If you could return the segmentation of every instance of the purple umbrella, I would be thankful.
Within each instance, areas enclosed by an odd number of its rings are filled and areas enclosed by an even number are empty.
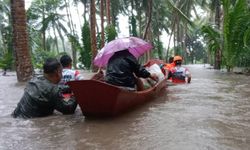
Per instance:
[[[127,38],[122,38],[116,39],[108,43],[99,51],[94,60],[94,64],[100,67],[103,67],[107,65],[108,61],[115,52],[121,51],[127,49],[128,49],[131,54],[137,58],[146,52],[152,49],[152,45],[149,43],[139,38],[135,37],[125,37]]]

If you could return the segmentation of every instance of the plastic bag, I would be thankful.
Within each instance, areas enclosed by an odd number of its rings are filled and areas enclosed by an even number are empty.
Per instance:
[[[150,67],[146,67],[147,71],[150,71],[148,72],[153,73],[157,75],[159,79],[159,81],[160,81],[164,79],[164,75],[161,70],[159,65],[155,64],[151,65]]]

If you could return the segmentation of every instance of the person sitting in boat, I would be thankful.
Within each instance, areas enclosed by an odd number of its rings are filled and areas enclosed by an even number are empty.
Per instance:
[[[182,60],[183,60],[181,56],[175,56],[173,61],[174,61],[175,66],[170,70],[172,79],[173,84],[174,83],[190,83],[191,81],[191,75],[188,69],[180,65],[182,65]]]
[[[144,67],[140,65],[135,57],[127,50],[123,50],[121,51],[115,52],[113,56],[109,59],[106,70],[105,81],[110,84],[118,86],[125,89],[132,90],[143,90],[143,84],[139,77],[146,78],[150,78],[154,80],[154,81],[158,81],[158,76],[155,74],[150,74]]]
[[[60,62],[63,68],[62,73],[62,78],[59,84],[61,85],[59,86],[63,89],[63,93],[71,93],[70,89],[69,88],[66,83],[69,81],[77,80],[81,80],[85,79],[83,77],[78,70],[73,70],[72,67],[72,60],[70,56],[68,55],[64,55],[60,58]]]
[[[65,83],[69,81],[76,80],[83,80],[84,78],[80,73],[78,70],[73,70],[72,67],[72,60],[70,56],[68,55],[64,55],[60,58],[60,62],[63,68],[62,73],[62,79],[61,81]]]
[[[54,110],[56,110],[64,114],[73,114],[77,106],[77,104],[74,98],[72,97],[66,101],[64,99],[61,92],[59,87],[58,84],[60,82],[62,75],[62,67],[60,63],[57,59],[53,58],[48,58],[45,62],[43,66],[43,75],[32,78],[27,84],[26,88],[24,89],[24,93],[21,99],[17,105],[17,106],[12,114],[14,118],[18,117],[23,118],[27,118],[42,117],[46,116],[51,115],[53,114]]]

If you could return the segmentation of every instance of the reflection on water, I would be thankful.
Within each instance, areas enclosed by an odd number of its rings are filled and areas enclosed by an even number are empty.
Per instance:
[[[52,116],[43,118],[26,120],[10,118],[10,115],[20,98],[23,92],[24,84],[16,84],[16,76],[0,77],[0,149],[85,149],[120,149],[125,150],[136,149],[183,150],[220,149],[233,150],[246,150],[250,149],[250,83],[249,76],[230,74],[204,68],[204,65],[192,65],[188,67],[192,73],[192,83],[188,84],[168,86],[165,93],[155,100],[115,118],[105,119],[89,119],[82,116],[79,107],[74,115],[62,115],[57,112]]]

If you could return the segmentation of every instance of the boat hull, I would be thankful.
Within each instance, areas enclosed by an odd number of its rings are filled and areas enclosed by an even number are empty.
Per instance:
[[[128,91],[106,83],[101,81],[95,80],[90,80],[72,81],[68,82],[68,84],[72,90],[84,116],[94,116],[99,117],[110,116],[114,116],[129,110],[134,107],[142,104],[148,101],[152,100],[159,95],[161,91],[165,89],[167,84],[166,79],[164,79],[152,87],[148,89],[141,91]]]

